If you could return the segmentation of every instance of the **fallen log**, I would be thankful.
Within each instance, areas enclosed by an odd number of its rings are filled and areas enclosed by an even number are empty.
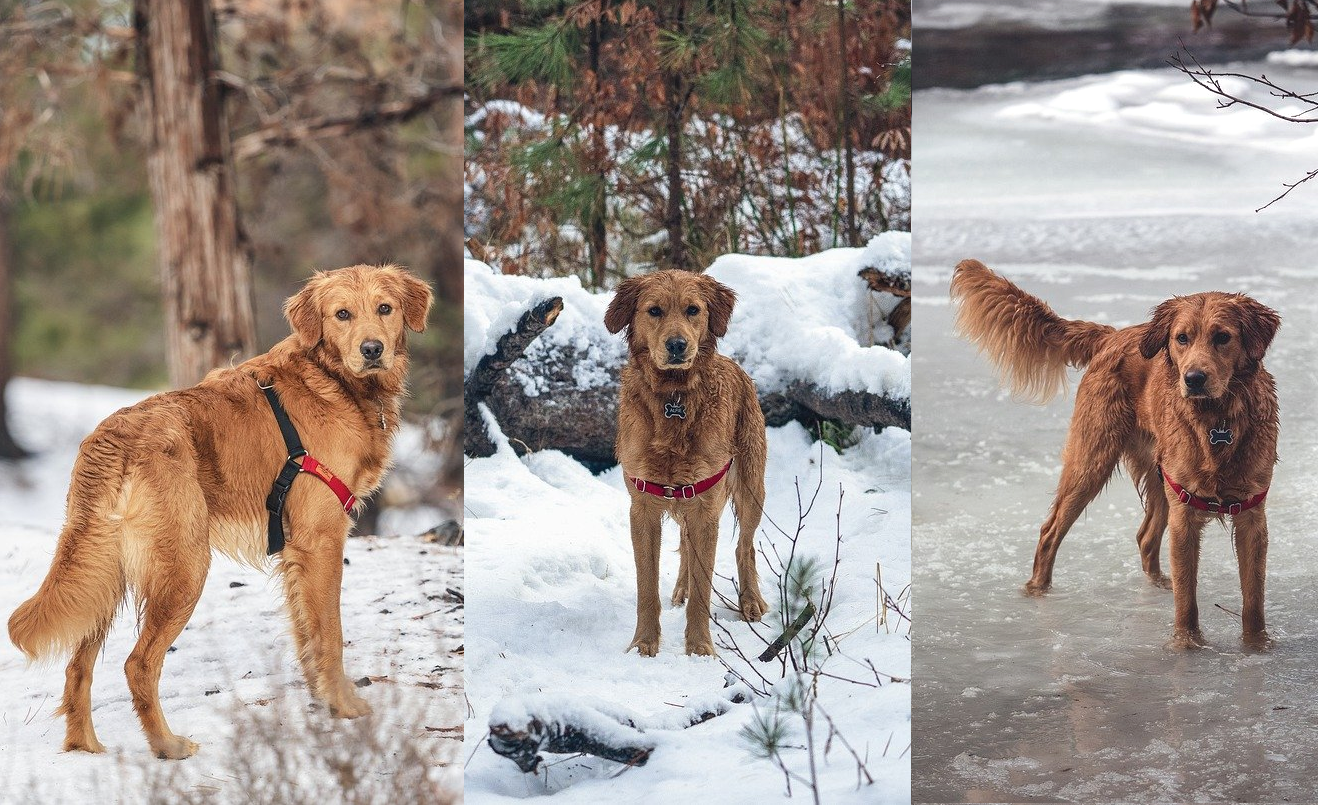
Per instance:
[[[508,371],[540,334],[552,325],[562,309],[561,297],[543,301],[522,315],[514,329],[500,337],[494,352],[484,357],[464,382],[464,453],[476,457],[491,456],[496,450],[477,406],[485,404],[518,454],[549,449],[562,451],[597,472],[615,464],[619,366],[591,367],[607,373],[608,381],[585,387],[578,381],[577,364],[588,359],[580,346],[560,346],[547,355],[538,355],[534,366],[535,388],[532,394],[521,383],[509,381]],[[774,428],[795,420],[816,434],[825,422],[850,428],[911,427],[910,400],[851,390],[828,391],[809,381],[795,381],[782,390],[760,393],[760,403],[768,425]]]
[[[494,752],[513,761],[523,773],[535,772],[544,761],[542,754],[588,754],[630,766],[644,766],[657,746],[646,733],[686,729],[728,712],[733,704],[747,701],[744,691],[726,690],[716,695],[694,699],[679,711],[644,720],[577,697],[548,694],[520,697],[501,702],[490,715],[488,744]]]

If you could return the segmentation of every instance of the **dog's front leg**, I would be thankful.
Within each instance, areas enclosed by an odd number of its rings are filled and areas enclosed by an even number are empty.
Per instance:
[[[1173,503],[1170,512],[1170,564],[1175,611],[1173,637],[1173,644],[1180,648],[1201,648],[1207,645],[1200,629],[1197,602],[1197,580],[1201,535],[1205,517],[1196,510],[1178,502]]]
[[[659,650],[661,630],[660,624],[659,569],[662,511],[659,505],[643,499],[641,493],[633,493],[630,514],[631,533],[637,577],[637,613],[634,637],[627,649],[636,648],[641,656],[655,656]]]
[[[344,548],[347,530],[346,516],[336,522],[293,523],[293,536],[284,549],[282,568],[294,637],[302,669],[313,694],[326,702],[335,717],[354,718],[369,714],[372,708],[358,695],[343,668],[343,647],[340,605]]]
[[[1264,613],[1266,562],[1268,535],[1265,510],[1261,507],[1243,513],[1234,517],[1234,536],[1242,595],[1242,634],[1246,642],[1257,647],[1266,647],[1270,642],[1266,629]]]

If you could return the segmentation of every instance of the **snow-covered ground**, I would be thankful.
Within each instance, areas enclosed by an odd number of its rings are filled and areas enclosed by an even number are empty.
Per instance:
[[[467,639],[466,793],[469,803],[506,801],[553,793],[558,801],[671,803],[698,791],[704,800],[733,803],[784,799],[783,771],[755,754],[742,732],[773,707],[766,696],[729,706],[726,713],[689,729],[669,729],[685,706],[704,706],[742,688],[725,689],[730,667],[763,688],[762,673],[783,690],[781,667],[743,659],[727,646],[734,643],[753,656],[780,631],[777,610],[753,629],[725,606],[715,606],[720,659],[683,654],[684,610],[665,604],[661,653],[652,659],[625,652],[635,623],[635,575],[628,526],[629,499],[618,467],[596,475],[563,454],[548,450],[518,458],[504,440],[495,456],[470,460],[466,468],[467,574],[473,628]],[[874,784],[860,786],[857,765],[838,738],[823,750],[828,727],[816,722],[815,739],[822,802],[909,802],[910,743],[909,622],[892,609],[881,626],[876,577],[882,566],[882,588],[908,612],[903,594],[909,579],[910,436],[899,428],[866,434],[839,454],[793,424],[769,430],[766,517],[756,541],[770,554],[787,549],[787,536],[801,526],[798,553],[819,558],[829,569],[841,534],[840,563],[829,629],[839,641],[823,670],[840,678],[820,678],[819,703],[868,768]],[[710,272],[736,289],[740,298],[721,351],[740,357],[762,385],[807,378],[829,389],[876,386],[898,396],[910,387],[907,358],[879,345],[860,304],[862,292],[837,298],[844,272],[853,282],[865,249],[848,249],[797,262],[732,256],[718,261]],[[601,320],[609,296],[587,294],[575,279],[543,280],[495,275],[481,264],[469,262],[466,289],[466,358],[468,371],[530,303],[554,295],[564,297],[564,311],[512,371],[524,383],[533,383],[534,361],[562,347],[597,357],[601,374],[623,356],[622,337],[607,335]],[[589,707],[634,714],[655,749],[646,766],[630,768],[596,758],[551,757],[535,774],[524,774],[485,744],[491,712],[581,712]],[[802,726],[794,720],[783,757],[793,773],[809,776]],[[660,589],[670,591],[677,573],[677,528],[666,523]],[[732,577],[734,526],[730,510],[723,516],[716,574]],[[873,243],[867,259],[907,260],[910,236]],[[797,346],[803,354],[782,363],[764,340]],[[836,366],[839,353],[872,370],[863,378]],[[773,576],[762,558],[760,568],[765,599],[776,601]],[[798,500],[808,502],[817,487],[819,499],[802,520]],[[716,578],[716,590],[733,595],[729,578]],[[795,797],[810,799],[799,779],[791,784]],[[592,369],[582,382],[599,381]]]
[[[914,141],[920,173],[914,283],[920,354],[940,356],[916,367],[914,395],[914,549],[920,620],[916,669],[915,797],[927,801],[1310,801],[1318,769],[1312,684],[1318,653],[1315,637],[1311,537],[1318,504],[1309,492],[1318,458],[1314,331],[1318,326],[1312,247],[1318,235],[1318,186],[1304,186],[1262,214],[1252,212],[1308,169],[1312,131],[1216,109],[1214,98],[1168,69],[917,95]],[[1169,649],[1172,597],[1143,580],[1134,538],[1143,511],[1128,479],[1118,476],[1087,510],[1060,548],[1053,592],[1039,600],[1020,593],[1056,483],[1074,391],[1042,408],[1013,401],[986,360],[952,333],[947,283],[957,261],[977,257],[1048,301],[1059,314],[1122,326],[1146,320],[1150,308],[1171,295],[1211,290],[1245,291],[1282,312],[1283,324],[1265,362],[1278,381],[1282,412],[1280,462],[1269,499],[1268,618],[1277,647],[1263,655],[1244,651],[1238,637],[1240,597],[1237,569],[1228,536],[1217,526],[1206,529],[1200,569],[1200,613],[1211,648],[1187,654]],[[1232,68],[1312,88],[1318,75],[1258,63]]]
[[[341,802],[345,770],[356,768],[358,801],[400,801],[388,794],[400,788],[432,802],[444,791],[460,791],[461,687],[463,611],[447,592],[463,588],[461,551],[406,537],[364,537],[348,542],[342,607],[346,666],[353,678],[373,680],[361,693],[375,708],[376,716],[356,722],[334,721],[313,706],[295,664],[278,582],[217,555],[195,614],[166,659],[160,689],[163,709],[173,730],[201,744],[201,752],[185,761],[160,761],[151,756],[130,701],[122,666],[137,636],[130,616],[121,616],[96,667],[92,691],[94,724],[106,754],[62,753],[63,719],[53,717],[64,683],[63,660],[30,666],[8,640],[0,640],[0,802],[216,801]],[[37,455],[24,461],[0,463],[0,612],[4,619],[39,586],[48,568],[62,520],[69,473],[79,442],[104,416],[143,397],[137,392],[18,378],[10,384],[8,402],[15,437]],[[399,449],[419,449],[420,438],[404,437]]]

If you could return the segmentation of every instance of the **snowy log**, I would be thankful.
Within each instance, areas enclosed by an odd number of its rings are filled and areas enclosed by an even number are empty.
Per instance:
[[[748,701],[744,688],[732,687],[713,695],[692,697],[680,711],[663,713],[658,717],[643,718],[619,708],[569,695],[541,694],[505,699],[496,706],[490,715],[488,744],[494,752],[512,760],[524,774],[534,772],[544,760],[541,753],[564,754],[588,754],[631,766],[644,766],[657,745],[645,732],[687,729],[728,712],[733,704]]]
[[[493,751],[512,760],[523,773],[534,772],[543,760],[541,752],[561,754],[588,754],[632,766],[644,766],[654,748],[640,732],[618,724],[617,731],[625,730],[635,735],[634,740],[612,743],[602,739],[590,730],[576,725],[553,722],[547,723],[534,718],[523,724],[491,724],[488,742]]]

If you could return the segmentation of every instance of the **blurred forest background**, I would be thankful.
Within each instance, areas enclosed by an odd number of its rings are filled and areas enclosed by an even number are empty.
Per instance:
[[[460,398],[461,266],[461,17],[455,0],[61,0],[0,0],[0,357],[0,381],[11,374],[148,389],[192,384],[207,368],[263,351],[288,333],[280,305],[313,271],[360,263],[398,262],[430,281],[438,296],[428,332],[413,339],[410,416],[426,425],[435,450],[444,455],[441,483],[425,495],[446,495],[461,483],[461,459],[455,431]],[[9,455],[22,447],[4,440]]]
[[[704,269],[717,255],[733,252],[796,257],[836,246],[860,246],[877,232],[910,227],[910,0],[585,0],[581,2],[469,0],[466,4],[466,232],[470,254],[505,272],[545,276],[577,274],[588,287],[610,287],[618,277],[653,267]]]

